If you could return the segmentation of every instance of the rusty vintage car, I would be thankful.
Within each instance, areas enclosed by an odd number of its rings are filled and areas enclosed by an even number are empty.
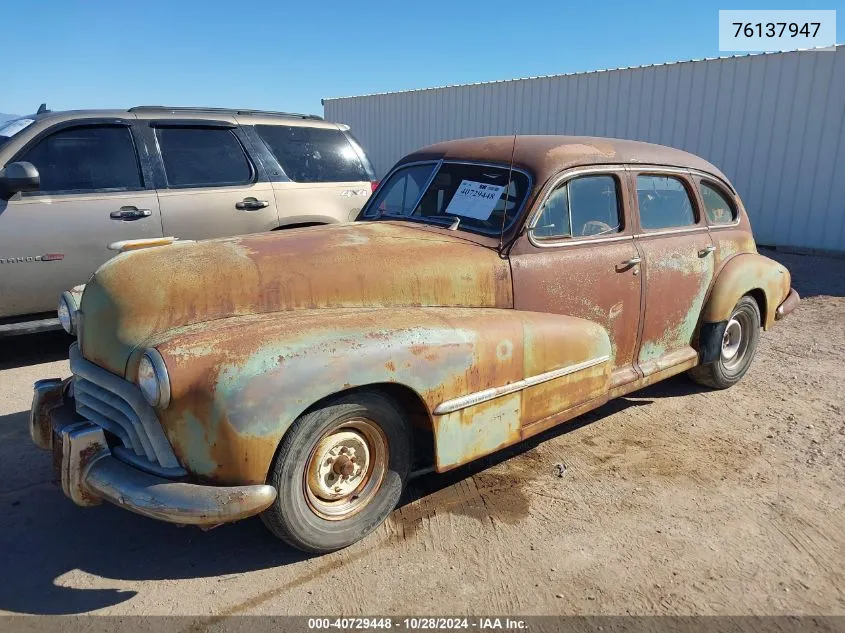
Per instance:
[[[672,148],[624,140],[547,136],[463,139],[429,146],[404,157],[383,180],[354,223],[142,249],[118,255],[93,274],[71,319],[79,340],[70,349],[71,377],[37,382],[30,420],[33,442],[53,451],[64,493],[80,506],[108,501],[140,514],[176,523],[210,526],[259,514],[274,535],[305,551],[324,552],[350,545],[381,524],[397,504],[410,473],[430,468],[443,472],[558,425],[615,398],[684,371],[703,384],[722,389],[741,380],[753,358],[761,331],[794,309],[799,300],[784,266],[758,254],[744,206],[727,177],[705,160]]]

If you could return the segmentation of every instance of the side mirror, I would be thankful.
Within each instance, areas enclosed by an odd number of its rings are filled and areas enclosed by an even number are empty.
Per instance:
[[[36,167],[31,163],[23,161],[8,164],[4,169],[0,170],[0,193],[4,198],[8,198],[19,192],[34,191],[39,189],[40,185],[40,176]]]

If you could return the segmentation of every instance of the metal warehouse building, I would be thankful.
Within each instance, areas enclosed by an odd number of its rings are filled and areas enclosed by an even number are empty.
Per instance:
[[[832,51],[802,51],[710,59],[631,68],[531,78],[323,100],[326,119],[349,124],[382,176],[399,157],[421,146],[452,138],[505,134],[557,134],[607,136],[648,141],[680,148],[704,157],[722,169],[734,183],[747,206],[758,244],[845,252],[845,45]]]

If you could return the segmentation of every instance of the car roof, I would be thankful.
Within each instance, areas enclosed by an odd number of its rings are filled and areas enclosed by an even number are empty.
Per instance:
[[[126,109],[104,109],[49,111],[28,117],[40,120],[52,120],[56,122],[80,119],[107,118],[170,119],[228,121],[251,125],[270,124],[279,124],[314,127],[348,129],[348,126],[327,122],[317,115],[232,108],[177,107],[173,106],[138,106]]]
[[[647,164],[699,170],[710,174],[730,185],[726,176],[711,163],[693,154],[670,147],[644,142],[612,138],[551,135],[516,135],[511,135],[468,138],[441,142],[421,148],[404,157],[399,163],[406,163],[427,160],[459,160],[503,164],[510,164],[512,154],[514,166],[527,170],[532,173],[539,185],[561,171],[572,167],[607,164]]]

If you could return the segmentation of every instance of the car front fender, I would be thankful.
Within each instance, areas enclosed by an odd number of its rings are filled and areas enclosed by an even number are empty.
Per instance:
[[[171,379],[171,405],[159,416],[180,463],[197,477],[221,484],[263,483],[280,440],[293,421],[318,401],[350,389],[387,383],[400,384],[414,391],[425,405],[435,438],[438,470],[444,470],[521,439],[521,424],[546,413],[544,407],[562,410],[607,391],[610,368],[610,344],[606,331],[596,323],[568,316],[490,308],[403,308],[395,309],[338,309],[299,311],[229,318],[176,330],[154,343],[164,359]],[[538,376],[549,380],[541,385],[525,380]]]

